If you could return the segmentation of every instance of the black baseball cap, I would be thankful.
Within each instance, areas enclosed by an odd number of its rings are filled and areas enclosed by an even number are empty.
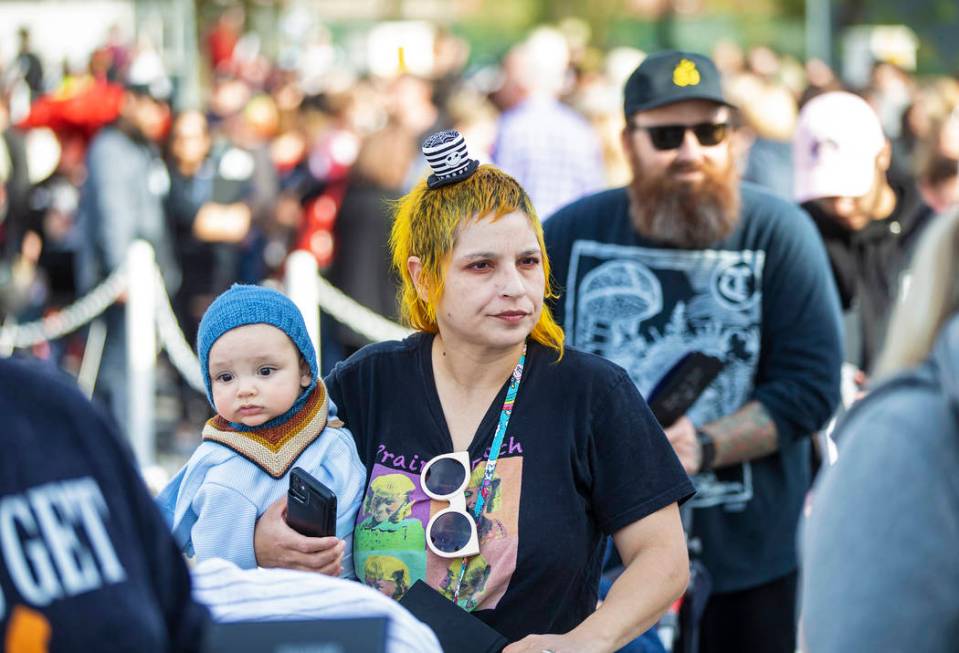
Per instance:
[[[706,100],[733,107],[724,97],[719,72],[711,59],[701,54],[674,50],[650,54],[629,77],[624,88],[624,112],[627,119],[635,113],[687,100]]]

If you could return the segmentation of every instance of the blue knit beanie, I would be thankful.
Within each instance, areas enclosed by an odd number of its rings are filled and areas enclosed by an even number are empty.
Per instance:
[[[301,313],[295,304],[281,292],[260,286],[235,284],[215,299],[203,316],[198,329],[197,350],[209,402],[213,405],[211,381],[209,373],[209,353],[214,343],[227,331],[241,326],[255,324],[266,324],[276,327],[287,335],[301,353],[311,372],[311,385],[301,394],[301,399],[310,393],[316,385],[318,374],[316,354]]]

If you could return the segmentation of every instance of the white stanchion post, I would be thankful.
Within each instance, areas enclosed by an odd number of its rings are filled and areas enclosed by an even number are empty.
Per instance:
[[[78,386],[90,400],[93,396],[99,371],[107,335],[107,328],[104,319],[94,319],[90,324],[77,379]]]
[[[128,279],[126,304],[127,390],[127,432],[139,465],[145,467],[155,462],[155,418],[154,414],[155,392],[156,341],[155,320],[156,287],[155,276],[155,256],[152,247],[146,241],[138,240],[131,245],[127,253],[127,271]]]
[[[10,315],[3,324],[0,324],[0,336],[9,332],[9,337],[0,337],[0,353],[0,357],[5,358],[11,357],[14,351],[15,333],[13,328],[15,325]]]
[[[318,364],[320,359],[320,325],[318,285],[318,264],[314,256],[305,250],[296,250],[289,255],[286,262],[285,285],[288,296],[296,304],[303,316],[310,337],[316,351]]]

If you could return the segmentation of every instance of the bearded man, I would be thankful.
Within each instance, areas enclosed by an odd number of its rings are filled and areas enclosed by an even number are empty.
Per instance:
[[[729,124],[735,109],[724,99],[714,62],[699,54],[671,51],[650,55],[629,78],[624,89],[626,126],[621,138],[634,174],[630,186],[594,194],[565,207],[545,223],[546,242],[554,276],[564,291],[552,306],[572,345],[597,353],[623,366],[646,397],[684,355],[696,351],[722,360],[723,370],[676,423],[662,425],[688,473],[696,476],[698,495],[692,499],[691,552],[706,565],[713,588],[699,626],[700,651],[794,652],[797,561],[795,535],[804,495],[811,481],[810,436],[828,420],[837,404],[842,356],[838,299],[822,243],[808,216],[801,209],[738,178]]]

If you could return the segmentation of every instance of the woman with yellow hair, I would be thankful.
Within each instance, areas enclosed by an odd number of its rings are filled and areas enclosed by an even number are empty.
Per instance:
[[[553,294],[540,221],[527,194],[515,180],[497,168],[470,160],[461,135],[451,131],[432,135],[422,149],[434,173],[398,202],[391,237],[393,264],[402,281],[401,315],[416,332],[406,340],[369,345],[336,367],[325,382],[353,436],[369,474],[367,495],[374,495],[383,476],[402,475],[415,483],[408,517],[424,524],[422,541],[401,543],[403,554],[415,549],[426,572],[416,573],[409,563],[412,582],[423,581],[513,641],[504,653],[614,652],[652,625],[685,588],[689,566],[677,506],[694,491],[663,433],[625,371],[600,357],[564,348],[564,335],[543,302]],[[277,506],[261,518],[254,542],[259,564],[323,569],[329,559],[318,543],[285,527]],[[627,566],[600,608],[596,607],[603,543],[611,535]],[[381,538],[354,547],[354,559],[398,553],[400,543]],[[481,585],[463,577],[480,555],[490,571]],[[501,524],[494,538],[475,526],[480,516]],[[372,503],[358,515],[358,524],[372,516]]]

